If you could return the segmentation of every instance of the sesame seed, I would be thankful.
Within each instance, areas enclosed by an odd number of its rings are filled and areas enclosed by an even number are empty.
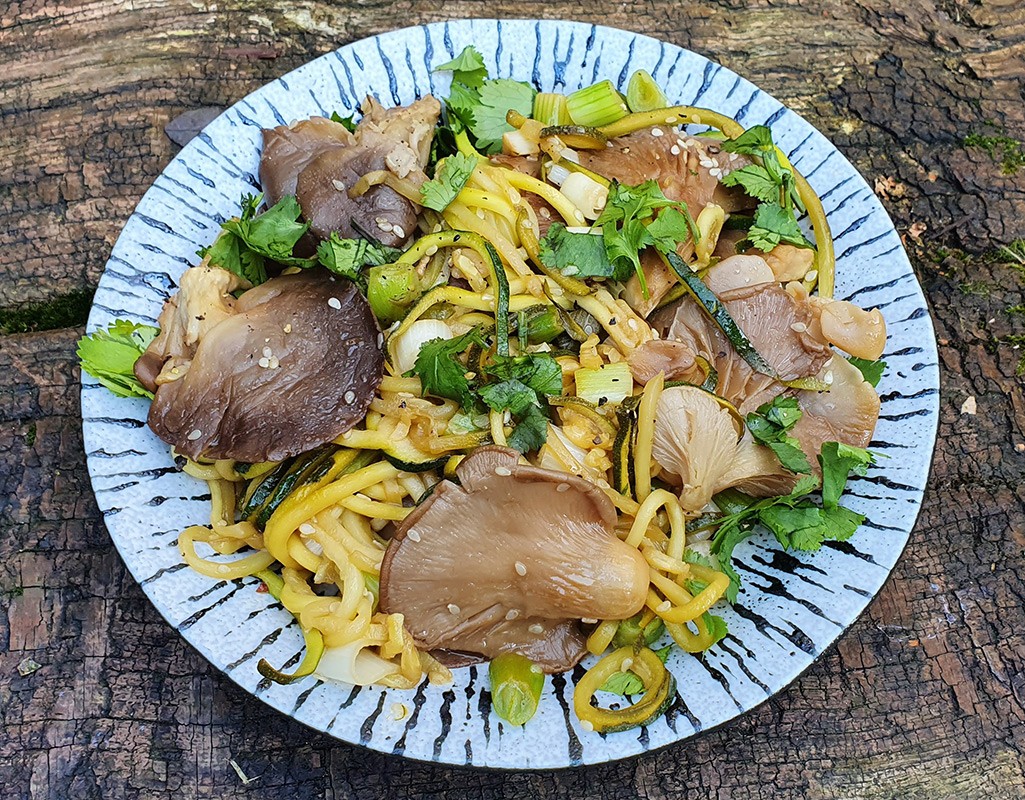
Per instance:
[[[610,489],[611,485],[605,480],[600,478],[595,481],[595,485],[602,489]]]
[[[421,542],[421,535],[415,530],[411,529],[406,534],[407,538],[414,542]]]
[[[544,629],[542,625],[538,623],[535,623],[528,626],[528,631],[533,634],[538,635],[543,633]]]
[[[582,729],[588,732],[594,732],[594,725],[587,720],[581,720],[580,725]]]
[[[597,618],[581,618],[581,622],[585,624],[595,624],[598,622]]]
[[[311,524],[306,521],[299,526],[299,530],[300,534],[306,535],[310,535],[316,532],[316,528]]]
[[[524,577],[527,573],[527,569],[525,565],[521,562],[517,561],[514,565],[514,568],[517,574]]]
[[[638,324],[636,320],[632,318],[627,320],[627,324],[630,329],[636,332],[639,328]]]
[[[347,404],[351,404],[355,399],[355,393],[349,389],[344,395],[344,400]]]
[[[271,356],[268,360],[268,369],[277,369],[280,365],[279,359],[275,356]]]
[[[790,326],[793,331],[800,333],[807,331],[807,324],[800,322],[795,322]]]
[[[262,355],[266,358],[269,358],[274,354],[270,347],[264,347],[262,351]]]
[[[679,145],[673,145],[670,149],[671,154],[675,155],[679,155],[681,151],[681,149]]]
[[[494,473],[499,476],[503,476],[504,477],[509,476],[512,474],[509,468],[499,466],[494,469]]]
[[[535,674],[541,674],[543,671],[539,665],[535,663],[532,663],[529,668],[529,671]]]
[[[337,310],[341,308],[341,303],[339,299],[335,297],[330,297],[327,302],[329,306]]]
[[[292,325],[289,323],[284,326],[283,331],[287,334],[292,332]]]
[[[657,606],[655,610],[660,613],[664,613],[669,611],[672,607],[670,600],[666,600]]]
[[[346,188],[345,184],[341,181],[336,179],[332,179],[332,184],[335,189],[340,192],[345,192]]]
[[[446,606],[449,612],[454,615],[459,615],[461,611],[460,607],[457,605],[451,603]]]
[[[567,483],[560,483],[556,489],[557,492],[562,493],[567,491],[570,489],[570,485]]]
[[[670,116],[665,119],[666,124],[674,124],[677,120],[675,116]]]
[[[261,357],[258,362],[259,366],[266,369],[270,367],[270,360],[266,357]]]
[[[230,572],[230,568],[227,564],[223,564],[218,567],[218,572],[221,574],[226,574]]]
[[[191,441],[194,441],[198,439],[202,436],[202,432],[198,429],[194,429],[188,434],[187,439]]]
[[[519,610],[515,609],[511,609],[506,613],[505,618],[507,621],[511,621],[517,618],[520,614]]]
[[[656,127],[652,129],[651,134],[654,137],[660,137],[664,135],[664,131],[660,128]]]
[[[621,665],[621,671],[627,671],[632,667],[634,662],[633,658],[627,657],[629,658],[624,659]]]
[[[392,232],[399,238],[405,238],[405,233],[404,228],[398,225],[393,225]]]
[[[834,379],[833,372],[830,370],[825,373],[824,378],[824,382],[828,384],[832,384]]]
[[[378,222],[378,227],[381,231],[386,232],[392,232],[394,227],[389,221]]]
[[[818,271],[814,269],[808,272],[805,276],[805,279],[809,281],[815,281],[818,276]]]

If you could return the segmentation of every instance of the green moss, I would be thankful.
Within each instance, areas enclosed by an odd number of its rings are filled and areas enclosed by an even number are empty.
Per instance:
[[[1003,173],[1009,175],[1016,174],[1019,169],[1025,165],[1025,146],[1021,141],[1002,134],[992,135],[973,133],[965,137],[963,143],[965,147],[975,147],[984,150],[993,161],[1000,164]]]
[[[959,290],[964,294],[969,296],[988,297],[992,288],[984,282],[978,281],[972,281],[970,282],[963,282],[958,285]]]
[[[37,436],[37,427],[34,422],[30,424],[25,437],[25,442],[28,447],[32,447],[35,443]]]
[[[7,334],[40,331],[82,326],[86,323],[95,289],[89,288],[68,293],[40,303],[28,303],[0,309],[0,335]]]
[[[998,341],[1002,344],[1006,344],[1020,348],[1025,344],[1025,335],[1013,334],[1001,337]],[[1021,377],[1025,376],[1025,350],[1022,350],[1015,372],[1016,377]]]

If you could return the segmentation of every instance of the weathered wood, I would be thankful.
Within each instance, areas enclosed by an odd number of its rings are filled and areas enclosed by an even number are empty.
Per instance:
[[[9,3],[0,13],[0,306],[51,299],[94,284],[120,227],[151,180],[176,152],[162,127],[185,109],[232,103],[248,91],[335,46],[399,24],[467,16],[579,17],[654,34],[709,55],[752,79],[805,115],[831,138],[875,185],[903,231],[935,315],[944,378],[939,441],[923,515],[897,572],[862,620],[792,688],[724,730],[629,762],[550,774],[502,774],[419,765],[341,745],[268,710],[217,673],[162,621],[122,567],[105,533],[85,476],[74,360],[75,329],[0,337],[0,627],[0,781],[10,797],[430,797],[1020,798],[1025,781],[1025,407],[1021,376],[1025,271],[998,259],[994,248],[1025,235],[1025,169],[1009,175],[982,150],[962,146],[971,132],[1025,139],[1025,7],[1017,0],[971,3],[955,0],[768,2],[598,3],[583,13],[571,3],[252,3],[230,0],[215,5],[178,0],[60,4],[43,1]],[[245,787],[228,763],[232,757],[255,782]],[[43,666],[24,678],[16,668],[28,657]],[[960,412],[968,396],[977,399],[977,415]]]

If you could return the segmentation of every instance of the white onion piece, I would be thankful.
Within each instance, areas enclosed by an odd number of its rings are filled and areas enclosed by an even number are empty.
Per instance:
[[[390,345],[394,364],[399,374],[403,374],[413,368],[422,346],[427,342],[439,338],[447,340],[453,338],[453,331],[443,320],[429,319],[416,320],[403,334],[392,340]]]
[[[399,670],[398,666],[366,650],[368,640],[360,639],[343,646],[325,649],[316,670],[316,674],[324,678],[361,686],[376,683],[391,675],[398,674]]]

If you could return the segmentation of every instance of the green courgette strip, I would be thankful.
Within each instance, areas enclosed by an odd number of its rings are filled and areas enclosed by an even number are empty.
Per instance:
[[[474,232],[447,230],[426,235],[418,240],[397,259],[397,263],[416,263],[433,248],[452,247],[467,247],[477,253],[490,270],[495,294],[496,352],[501,356],[509,356],[509,325],[508,321],[510,290],[504,267],[496,250],[485,238]],[[432,292],[428,292],[421,300],[417,302],[392,336],[399,336],[433,304]]]
[[[672,673],[668,671],[656,653],[646,647],[637,648],[626,646],[606,655],[581,678],[574,689],[573,704],[578,717],[585,726],[598,733],[609,733],[622,731],[651,723],[665,712],[676,696],[676,684]],[[627,670],[631,671],[641,679],[644,686],[644,695],[636,704],[615,710],[601,708],[591,704],[592,698],[612,675]]]
[[[262,659],[258,662],[257,669],[262,676],[276,683],[284,685],[313,673],[318,665],[324,651],[323,634],[317,629],[303,630],[305,646],[304,656],[297,669],[292,673],[285,673],[273,667],[266,659]],[[277,574],[268,569],[257,572],[255,576],[263,582],[269,592],[276,600],[280,601],[282,589],[284,584],[283,579]]]

